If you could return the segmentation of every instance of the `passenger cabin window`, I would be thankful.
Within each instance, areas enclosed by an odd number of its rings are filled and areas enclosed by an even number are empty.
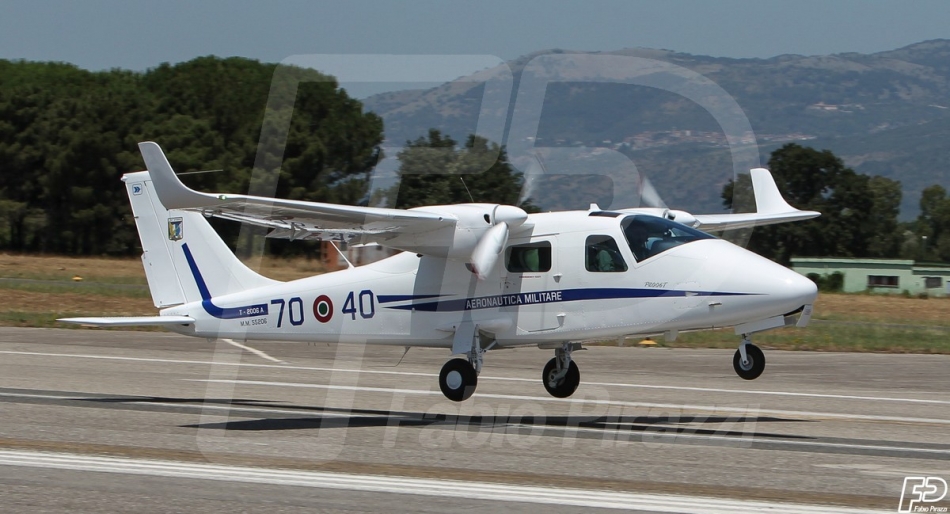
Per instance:
[[[541,272],[546,272],[551,270],[551,260],[552,248],[550,242],[541,242],[510,246],[506,252],[506,269],[510,272],[520,273]]]
[[[695,241],[705,239],[715,239],[714,236],[670,220],[653,216],[643,215],[633,215],[622,220],[621,225],[629,246],[637,261],[641,262],[672,248]]]
[[[585,261],[587,271],[596,272],[623,272],[627,270],[627,266],[619,250],[619,248],[614,238],[606,235],[592,235],[587,238],[585,248],[586,248]]]

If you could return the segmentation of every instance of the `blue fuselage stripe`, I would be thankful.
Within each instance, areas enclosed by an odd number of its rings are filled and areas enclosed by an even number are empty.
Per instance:
[[[443,312],[462,311],[521,306],[534,304],[611,299],[669,298],[699,296],[704,297],[743,296],[754,295],[758,293],[676,290],[653,288],[579,288],[573,289],[504,294],[469,298],[462,298],[387,306],[388,309],[430,312]],[[219,307],[213,304],[211,294],[199,270],[196,262],[187,244],[183,244],[182,249],[202,299],[202,307],[211,316],[221,319],[232,319],[268,315],[268,304],[260,304],[229,308]],[[449,295],[437,294],[420,294],[418,295],[380,295],[376,298],[381,304],[430,299]]]
[[[198,268],[195,260],[187,244],[183,244],[182,247],[185,257],[191,272],[196,282],[202,300],[211,300],[210,292]]]
[[[186,242],[182,247],[185,257],[202,299],[202,308],[210,315],[219,319],[233,319],[250,317],[265,316],[268,314],[268,304],[260,304],[229,308],[225,308],[219,307],[213,304],[210,292],[199,270],[196,262]]]
[[[579,289],[556,290],[498,295],[427,302],[387,307],[392,309],[433,312],[461,311],[508,307],[535,304],[593,300],[616,299],[655,298],[663,297],[667,298],[699,296],[709,297],[716,296],[742,296],[753,295],[757,293],[722,292],[714,291],[708,292],[646,288],[577,288]]]
[[[450,295],[434,294],[406,295],[387,295],[381,294],[376,296],[376,300],[381,304],[414,300],[420,300],[433,298],[437,298],[443,296],[448,296]]]

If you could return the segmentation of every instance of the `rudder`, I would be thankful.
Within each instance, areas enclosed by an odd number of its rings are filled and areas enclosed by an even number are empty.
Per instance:
[[[160,308],[196,301],[207,300],[214,296],[220,296],[277,283],[247,268],[231,251],[201,213],[181,210],[167,210],[161,203],[155,191],[148,171],[125,174],[122,179],[126,185],[143,251],[142,260],[154,305]]]

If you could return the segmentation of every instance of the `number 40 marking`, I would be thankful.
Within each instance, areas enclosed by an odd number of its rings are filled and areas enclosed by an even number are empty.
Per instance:
[[[341,312],[345,314],[351,314],[351,319],[355,320],[357,311],[363,319],[371,319],[375,314],[375,296],[371,290],[364,290],[359,292],[358,298],[354,292],[350,292],[346,298]]]

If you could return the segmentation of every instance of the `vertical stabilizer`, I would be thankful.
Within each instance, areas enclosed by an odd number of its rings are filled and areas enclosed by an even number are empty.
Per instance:
[[[126,185],[143,251],[142,259],[154,305],[159,308],[197,301],[273,284],[277,282],[260,275],[245,266],[224,243],[201,213],[181,210],[168,210],[161,204],[155,191],[148,171],[125,174],[122,178]]]

